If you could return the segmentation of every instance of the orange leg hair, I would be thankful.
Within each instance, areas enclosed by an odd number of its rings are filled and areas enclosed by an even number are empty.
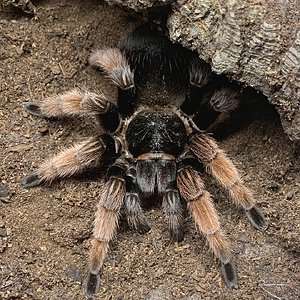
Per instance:
[[[104,71],[107,77],[111,79],[113,83],[122,89],[128,89],[134,87],[134,75],[130,68],[125,56],[121,52],[118,48],[110,48],[108,49],[96,50],[90,55],[89,59],[89,63],[94,66],[99,67]]]
[[[261,210],[255,206],[255,201],[252,192],[244,184],[239,175],[238,171],[230,159],[226,155],[223,150],[219,148],[216,142],[212,138],[205,134],[201,133],[197,133],[190,136],[189,146],[191,150],[198,159],[203,162],[210,174],[228,191],[231,198],[236,204],[242,206],[245,210],[247,216],[252,224],[259,230],[264,230],[268,227],[265,222],[264,216]]]
[[[45,98],[42,102],[25,102],[24,105],[25,109],[30,113],[36,116],[39,116],[49,118],[53,117],[57,118],[61,118],[67,116],[77,116],[83,114],[102,114],[106,112],[112,104],[103,94],[99,95],[89,92],[85,92],[75,89],[70,91],[63,94]]]
[[[92,244],[92,248],[90,254],[90,262],[89,273],[85,281],[84,286],[86,295],[89,297],[97,293],[100,283],[100,277],[99,273],[103,264],[106,255],[108,251],[109,243],[113,237],[117,229],[119,216],[121,207],[124,201],[125,193],[125,181],[122,179],[114,177],[110,177],[101,194],[95,217],[94,226],[94,231]]]
[[[46,161],[34,172],[25,177],[22,181],[22,185],[26,188],[30,188],[38,185],[43,182],[51,182],[56,179],[70,176],[76,173],[80,173],[82,171],[86,168],[96,166],[99,162],[104,151],[105,151],[105,147],[100,138],[95,137],[76,145],[63,151],[56,156]]]
[[[210,247],[213,252],[221,262],[221,268],[224,279],[227,285],[232,288],[237,288],[237,280],[235,267],[231,260],[231,254],[230,247],[223,232],[220,227],[219,218],[212,202],[209,192],[205,190],[204,183],[199,173],[189,166],[178,171],[177,180],[177,185],[181,195],[187,201],[187,207],[200,231],[206,236]]]

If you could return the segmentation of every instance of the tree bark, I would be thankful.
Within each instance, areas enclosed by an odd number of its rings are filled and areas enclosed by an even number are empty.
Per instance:
[[[171,5],[172,9],[167,21],[167,25],[169,29],[169,37],[172,41],[181,43],[188,48],[198,51],[200,57],[211,64],[213,71],[219,74],[224,73],[230,77],[246,85],[254,87],[268,97],[270,103],[274,105],[279,113],[284,130],[292,140],[300,140],[300,33],[299,29],[300,23],[300,0],[272,0],[183,0],[173,1],[133,0],[127,1],[105,0],[111,4],[121,4],[137,11],[143,11],[154,6]]]

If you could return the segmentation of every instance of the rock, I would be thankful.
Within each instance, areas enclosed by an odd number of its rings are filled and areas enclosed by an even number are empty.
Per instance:
[[[8,246],[7,243],[6,238],[0,238],[0,253],[3,253],[7,247]]]
[[[118,5],[122,5],[135,10],[136,11],[140,11],[145,9],[150,8],[157,6],[162,6],[167,5],[176,1],[168,0],[130,0],[126,1],[120,0],[106,0],[109,4]]]
[[[0,183],[0,198],[3,198],[8,196],[9,194],[9,189],[7,187]]]
[[[19,9],[25,13],[32,15],[36,13],[36,8],[30,0],[2,0],[4,1],[0,4],[5,8],[15,8]]]
[[[171,5],[171,11],[167,20],[167,25],[169,29],[169,37],[172,41],[181,43],[187,47],[198,51],[200,57],[211,63],[213,71],[219,74],[223,73],[247,86],[251,86],[263,93],[276,108],[279,114],[283,128],[291,140],[300,140],[300,28],[299,24],[300,12],[297,1],[251,1],[233,0],[221,1],[205,0],[201,1],[195,0],[188,1],[184,0],[172,1],[134,0],[130,1],[106,0],[110,4],[122,5],[137,11],[144,11],[155,6]]]
[[[80,282],[81,284],[82,280],[82,277],[80,273],[79,269],[78,269],[74,266],[69,266],[66,271],[66,273],[67,277],[76,282]]]
[[[152,290],[151,290],[145,295],[144,300],[164,300],[171,299],[170,287],[162,285],[158,287]]]
[[[55,66],[50,67],[51,70],[54,75],[59,75],[61,71],[60,67],[57,65],[53,65]]]
[[[6,229],[4,228],[0,228],[0,237],[5,237],[6,235]]]

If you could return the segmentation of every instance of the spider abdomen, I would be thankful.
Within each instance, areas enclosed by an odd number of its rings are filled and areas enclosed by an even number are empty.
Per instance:
[[[144,111],[138,114],[130,121],[126,131],[126,139],[129,151],[133,156],[137,158],[142,155],[148,153],[156,154],[161,153],[165,153],[177,157],[183,152],[187,141],[187,131],[185,125],[179,116],[172,111],[154,110],[147,111]]]
[[[120,48],[128,60],[131,68],[135,70],[135,83],[138,84],[151,81],[165,82],[172,85],[176,85],[182,83],[187,84],[189,79],[188,65],[191,57],[194,54],[179,44],[174,44],[167,39],[164,35],[159,33],[153,26],[147,24],[138,27],[125,38],[120,44]]]

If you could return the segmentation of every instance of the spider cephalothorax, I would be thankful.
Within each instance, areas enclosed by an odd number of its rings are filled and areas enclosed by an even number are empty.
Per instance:
[[[107,168],[106,183],[101,193],[94,224],[93,244],[91,249],[89,273],[85,281],[85,291],[88,296],[96,293],[99,287],[100,278],[99,274],[111,240],[116,230],[121,208],[125,208],[127,219],[131,227],[141,233],[149,232],[150,228],[141,208],[141,199],[161,198],[163,210],[167,218],[172,239],[180,242],[183,238],[184,210],[188,209],[200,231],[206,236],[210,247],[221,263],[221,270],[226,283],[230,287],[237,287],[237,277],[230,248],[226,238],[220,227],[220,222],[209,193],[205,188],[201,175],[202,166],[227,190],[233,202],[244,208],[249,219],[256,228],[262,230],[266,228],[263,213],[255,206],[252,192],[245,187],[233,163],[206,132],[216,131],[241,104],[238,87],[225,82],[223,78],[212,74],[209,66],[199,59],[196,54],[178,45],[174,45],[148,25],[137,28],[121,42],[119,48],[94,51],[90,57],[90,63],[103,71],[118,88],[118,100],[116,106],[103,95],[77,90],[45,99],[41,102],[28,102],[23,105],[29,113],[47,118],[82,115],[93,115],[107,133],[91,138],[66,150],[44,163],[34,172],[25,177],[22,182],[24,187],[29,188],[59,178],[66,177],[101,164],[102,168]]]

